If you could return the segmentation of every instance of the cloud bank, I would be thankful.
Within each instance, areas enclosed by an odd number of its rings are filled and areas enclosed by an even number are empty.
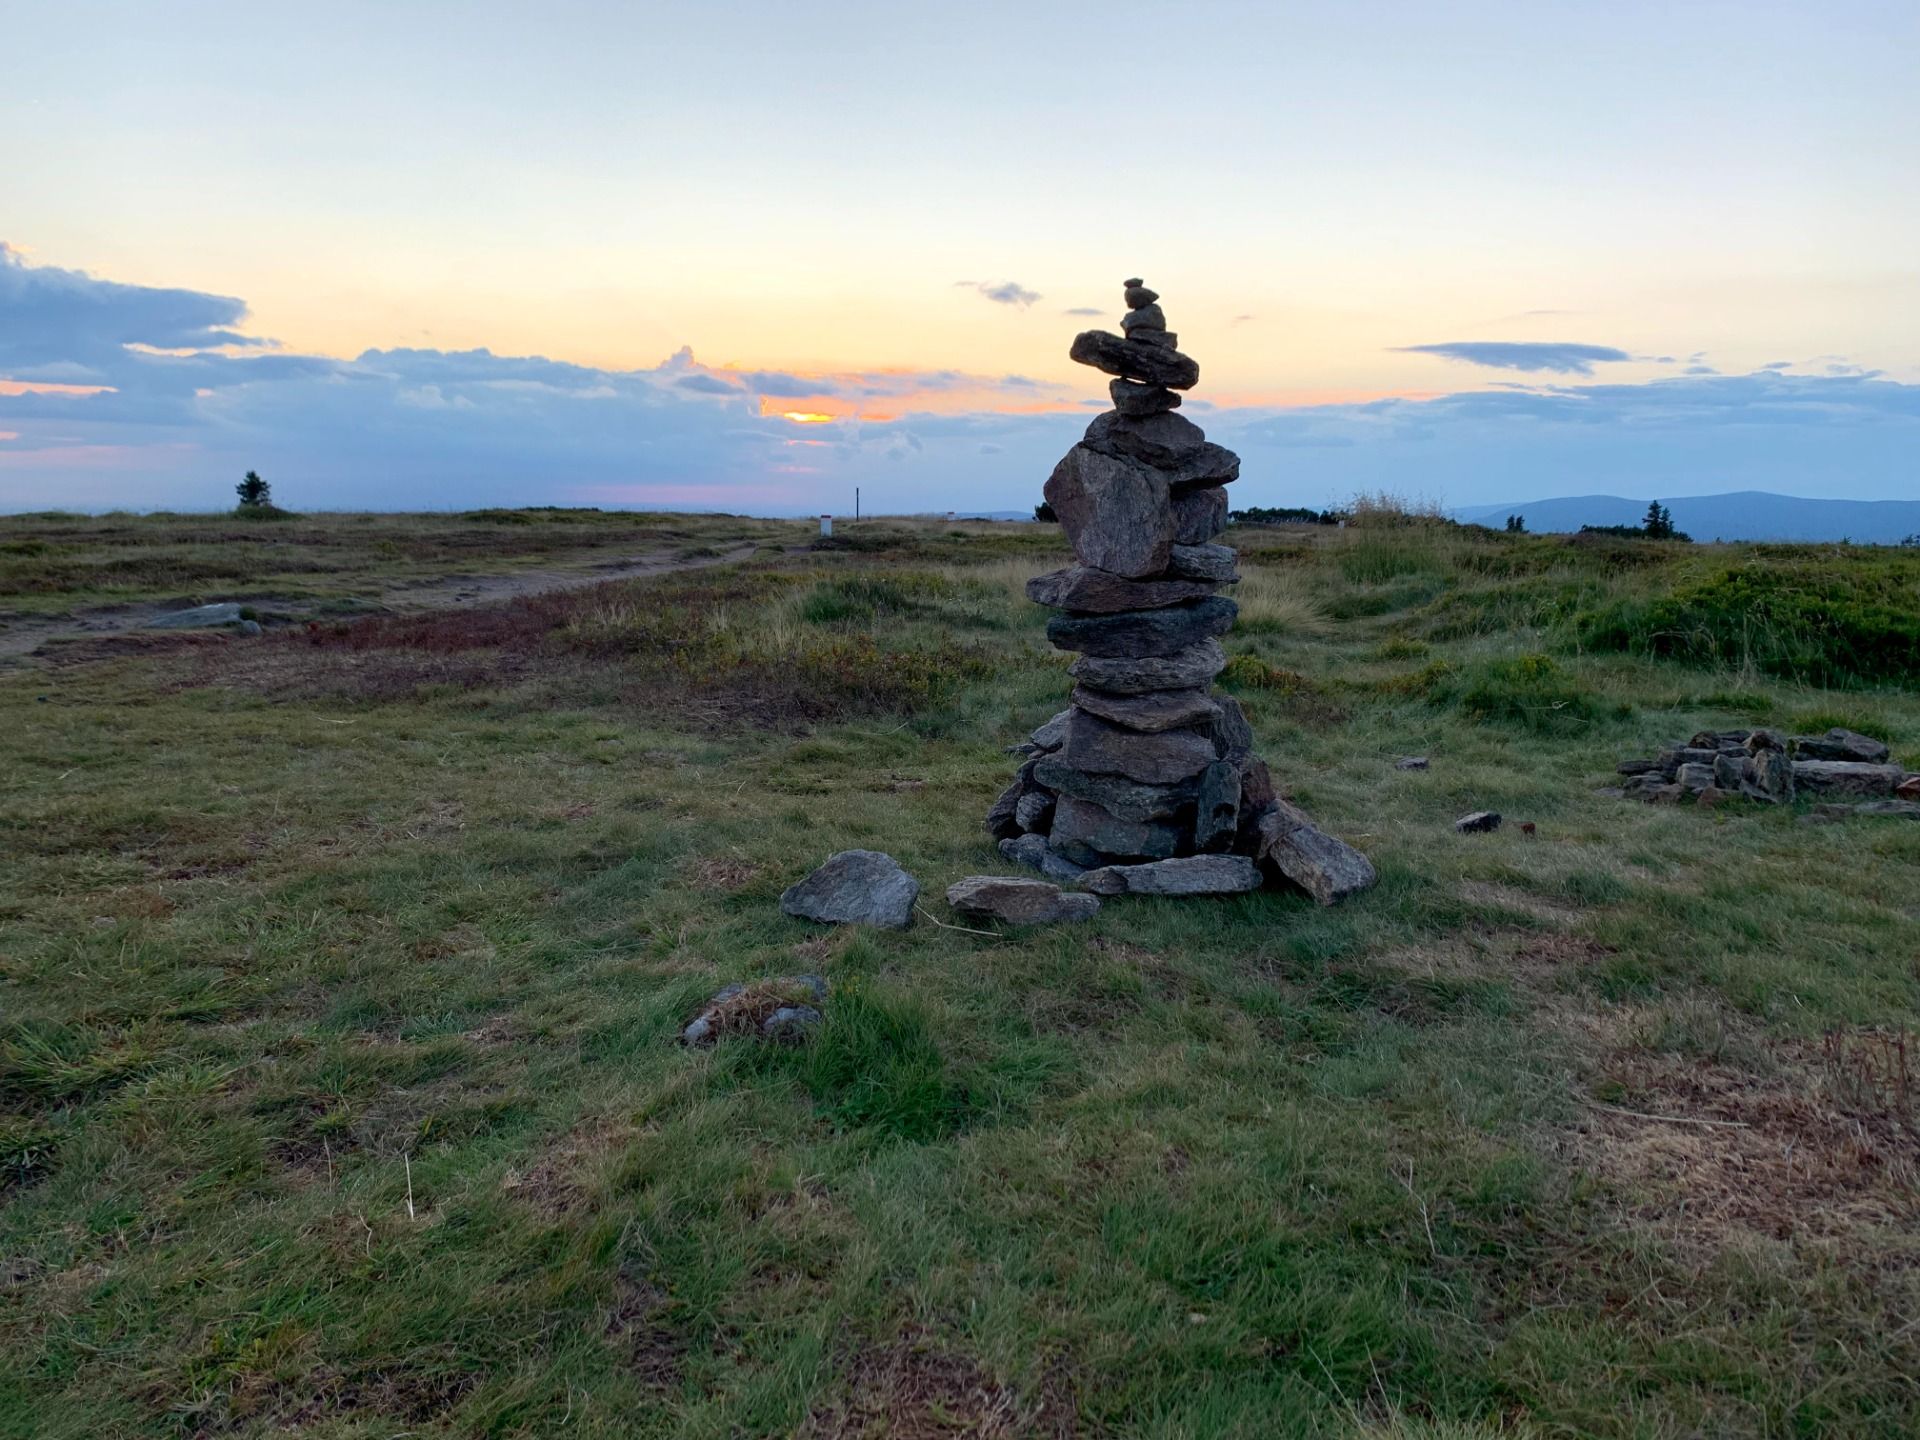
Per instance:
[[[1519,371],[1591,375],[1594,363],[1625,361],[1633,358],[1626,352],[1612,347],[1589,344],[1552,342],[1471,342],[1459,341],[1400,347],[1401,353],[1421,353],[1483,367]]]
[[[26,261],[0,248],[0,509],[224,508],[242,472],[259,469],[293,509],[422,508],[525,504],[597,504],[801,514],[848,509],[857,484],[870,511],[1029,510],[1053,465],[1105,401],[1104,376],[1072,388],[1022,375],[888,368],[817,374],[707,366],[685,347],[650,368],[608,369],[543,357],[414,348],[370,349],[349,360],[290,353],[248,332],[244,302],[227,296],[125,285]],[[1683,373],[1642,384],[1522,383],[1443,396],[1297,408],[1188,406],[1215,438],[1243,453],[1240,504],[1332,504],[1362,489],[1389,489],[1461,505],[1594,492],[1647,496],[1743,489],[1896,498],[1912,496],[1920,447],[1920,388],[1824,355],[1805,374],[1771,367],[1751,374]],[[1598,346],[1511,346],[1526,362],[1491,360],[1480,342],[1468,342],[1470,363],[1565,374],[1625,353]]]

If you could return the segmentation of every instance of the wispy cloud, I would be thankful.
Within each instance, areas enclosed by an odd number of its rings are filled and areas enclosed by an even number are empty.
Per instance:
[[[1042,298],[1040,293],[1026,288],[1011,279],[997,282],[964,280],[955,282],[957,288],[966,288],[975,290],[989,300],[998,303],[1026,308]]]
[[[1507,342],[1458,341],[1399,347],[1403,353],[1419,353],[1489,368],[1591,376],[1594,363],[1626,361],[1632,358],[1627,352],[1613,347],[1569,342]]]
[[[1098,307],[1085,306],[1066,309],[1062,313],[1069,316],[1096,317],[1108,313]]]

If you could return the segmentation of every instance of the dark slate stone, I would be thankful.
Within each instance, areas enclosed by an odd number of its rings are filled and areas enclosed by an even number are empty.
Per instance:
[[[1818,760],[1794,760],[1790,768],[1796,791],[1820,795],[1890,796],[1906,776],[1901,766],[1853,761]]]
[[[1030,788],[1036,762],[1030,760],[1022,765],[1015,778],[1003,791],[990,808],[985,822],[988,832],[997,839],[1019,834],[1022,828],[1018,821],[1018,807]]]
[[[1796,760],[1849,762],[1880,764],[1888,760],[1890,752],[1886,744],[1870,737],[1841,727],[1835,727],[1819,737],[1793,737],[1792,752]]]
[[[1160,468],[1175,466],[1199,453],[1208,442],[1200,427],[1184,417],[1170,412],[1135,418],[1109,410],[1096,417],[1085,432],[1083,443],[1098,451],[1138,460]]]
[[[1034,924],[1079,921],[1090,918],[1100,907],[1100,900],[1092,894],[1064,894],[1057,885],[1040,880],[976,874],[956,882],[946,890],[947,903],[955,910],[972,918],[993,919],[1012,924]]]
[[[1199,367],[1194,360],[1176,351],[1167,351],[1151,346],[1133,344],[1110,332],[1096,331],[1081,332],[1073,341],[1069,353],[1070,359],[1120,377],[1175,390],[1189,390],[1199,381]]]
[[[1169,499],[1173,524],[1172,543],[1184,545],[1206,544],[1225,529],[1228,506],[1225,491],[1217,487],[1188,488],[1174,493]]]
[[[1183,579],[1130,580],[1092,567],[1078,564],[1031,578],[1026,585],[1027,598],[1038,604],[1081,614],[1106,614],[1158,608],[1215,594],[1218,586],[1212,582]]]
[[[1099,691],[1082,686],[1075,688],[1070,697],[1074,706],[1120,726],[1137,731],[1156,732],[1212,723],[1220,713],[1220,706],[1204,689],[1170,690],[1130,694]]]
[[[1016,807],[1014,816],[1019,832],[1036,832],[1045,833],[1049,826],[1054,806],[1054,796],[1038,787],[1028,790],[1020,799]]]
[[[1239,768],[1243,768],[1252,760],[1253,738],[1250,724],[1239,701],[1231,696],[1222,695],[1215,698],[1219,713],[1212,726],[1212,735],[1218,756]]]
[[[1131,309],[1137,308],[1154,303],[1160,298],[1158,292],[1136,282],[1130,282],[1125,286],[1123,296],[1126,306]]]
[[[1129,894],[1175,896],[1240,893],[1258,889],[1262,880],[1257,866],[1249,857],[1234,855],[1201,855],[1156,861],[1139,865],[1106,867],[1088,872],[1082,883],[1097,894]]]
[[[1175,526],[1166,478],[1139,461],[1107,455],[1078,444],[1063,457],[1044,486],[1045,496],[1058,518],[1080,563],[1126,578],[1154,577],[1166,569]]]
[[[1176,545],[1171,547],[1167,573],[1175,577],[1232,584],[1240,578],[1234,569],[1238,553],[1232,548],[1221,544]]]
[[[1194,848],[1202,852],[1230,847],[1238,828],[1242,790],[1240,769],[1225,761],[1217,761],[1202,772],[1195,806]]]
[[[1040,872],[1049,879],[1061,884],[1076,884],[1086,872],[1086,867],[1075,864],[1052,850],[1042,835],[1027,834],[999,841],[999,852],[1010,862],[1025,865]]]
[[[1178,336],[1176,332],[1165,330],[1137,329],[1128,334],[1127,339],[1129,344],[1144,344],[1171,351],[1178,349]]]
[[[1217,640],[1208,638],[1164,656],[1084,656],[1070,664],[1068,673],[1089,687],[1110,692],[1128,693],[1204,686],[1225,667],[1227,656]]]
[[[1121,329],[1129,335],[1139,330],[1165,330],[1167,326],[1163,310],[1157,303],[1149,302],[1144,305],[1130,309],[1121,319]]]
[[[1329,906],[1372,886],[1378,877],[1369,859],[1344,841],[1320,831],[1305,815],[1284,801],[1276,801],[1260,819],[1261,856],[1290,881],[1308,892],[1320,905]]]
[[[1194,800],[1195,786],[1191,781],[1162,785],[1143,784],[1118,775],[1081,771],[1054,758],[1040,761],[1035,772],[1036,781],[1054,792],[1086,800],[1122,819],[1140,822],[1171,819]]]
[[[855,849],[838,853],[806,878],[783,893],[780,904],[786,914],[825,923],[850,923],[900,929],[909,927],[920,884],[891,857],[881,852]]]
[[[1116,410],[1123,415],[1144,416],[1161,413],[1178,408],[1182,402],[1180,395],[1162,386],[1145,384],[1120,378],[1110,381],[1109,393]]]
[[[1058,648],[1102,658],[1125,657],[1133,659],[1170,656],[1230,630],[1239,607],[1229,598],[1217,596],[1154,610],[1093,617],[1055,616],[1046,627],[1049,641]],[[1101,682],[1099,689],[1120,688]]]
[[[1791,803],[1795,795],[1793,765],[1783,748],[1768,746],[1754,751],[1750,764],[1752,773],[1743,791],[1748,797],[1771,803]]]
[[[1178,847],[1179,833],[1173,826],[1124,820],[1096,805],[1064,794],[1057,802],[1048,844],[1058,853],[1083,865],[1105,864],[1109,858],[1138,857],[1163,858],[1172,856]]]
[[[1067,743],[1060,758],[1073,768],[1094,773],[1121,775],[1144,784],[1163,785],[1188,780],[1217,758],[1211,736],[1197,730],[1170,731],[1154,734],[1137,732],[1114,726],[1083,711],[1076,711],[1069,725]]]
[[[1498,812],[1480,811],[1471,813],[1456,820],[1454,828],[1461,833],[1479,833],[1490,832],[1499,828],[1503,818]]]

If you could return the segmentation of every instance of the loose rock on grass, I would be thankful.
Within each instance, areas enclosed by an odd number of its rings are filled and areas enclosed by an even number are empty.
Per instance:
[[[975,874],[954,883],[945,893],[949,906],[965,915],[1017,924],[1034,924],[1077,921],[1090,918],[1100,909],[1100,901],[1095,895],[1063,893],[1058,886],[1041,880]]]
[[[919,883],[888,854],[858,849],[839,852],[802,881],[784,892],[780,902],[783,913],[827,924],[865,924],[883,928],[908,929],[920,888]]]
[[[698,1016],[681,1031],[680,1040],[687,1045],[710,1045],[726,1035],[753,1035],[790,1044],[803,1040],[824,1020],[820,1007],[828,998],[828,982],[814,974],[728,985],[714,994]]]

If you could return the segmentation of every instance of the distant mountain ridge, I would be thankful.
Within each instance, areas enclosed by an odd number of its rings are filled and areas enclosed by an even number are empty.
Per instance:
[[[1920,501],[1820,499],[1746,490],[1715,495],[1660,498],[1671,513],[1675,526],[1696,540],[1850,541],[1866,544],[1897,544],[1909,535],[1920,534]],[[1508,515],[1522,514],[1529,532],[1573,532],[1585,525],[1640,525],[1650,500],[1606,495],[1592,495],[1464,507],[1452,512],[1462,522],[1501,526]]]

